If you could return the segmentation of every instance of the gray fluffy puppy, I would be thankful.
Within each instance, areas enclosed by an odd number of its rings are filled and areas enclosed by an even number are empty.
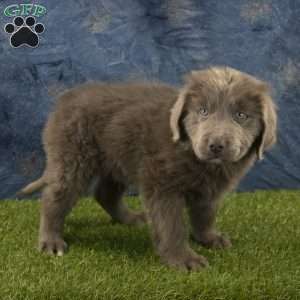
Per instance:
[[[90,183],[95,178],[99,179],[95,191],[95,198],[114,220],[127,224],[139,224],[147,220],[153,231],[153,240],[157,251],[165,263],[182,269],[195,270],[208,264],[206,258],[195,253],[189,246],[183,220],[183,212],[185,205],[188,209],[194,240],[205,246],[221,248],[231,246],[230,240],[226,238],[213,227],[218,203],[225,193],[235,187],[241,178],[257,159],[262,157],[264,151],[276,142],[276,110],[265,83],[249,75],[227,67],[216,67],[204,70],[193,71],[187,76],[185,85],[180,89],[161,84],[86,84],[67,91],[58,100],[55,110],[51,114],[43,134],[44,147],[47,157],[47,165],[42,177],[22,190],[23,195],[43,188],[41,210],[39,246],[42,251],[62,255],[67,248],[63,238],[64,219],[80,196],[85,193]],[[131,212],[122,201],[122,196],[128,184],[136,184],[144,202],[145,212]]]

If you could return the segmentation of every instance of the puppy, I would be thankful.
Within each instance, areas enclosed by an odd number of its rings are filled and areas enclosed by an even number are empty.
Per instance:
[[[186,78],[185,85],[180,89],[161,84],[86,84],[68,91],[59,98],[55,110],[50,116],[43,134],[43,141],[47,159],[46,168],[42,177],[22,190],[23,194],[43,188],[41,207],[39,246],[41,250],[52,254],[63,255],[67,246],[63,238],[64,219],[80,196],[84,194],[93,178],[99,178],[95,192],[95,198],[113,219],[124,224],[140,224],[147,220],[153,231],[153,239],[157,252],[166,264],[187,270],[195,270],[208,265],[206,258],[195,253],[189,246],[183,220],[184,206],[188,209],[194,240],[207,247],[222,248],[231,246],[230,240],[226,238],[214,228],[214,224],[218,203],[225,193],[233,189],[242,177],[257,159],[261,159],[265,150],[276,142],[276,109],[265,83],[249,75],[227,67],[214,67],[209,69],[191,72]],[[122,196],[128,184],[136,184],[143,199],[145,212],[132,212],[122,201]]]

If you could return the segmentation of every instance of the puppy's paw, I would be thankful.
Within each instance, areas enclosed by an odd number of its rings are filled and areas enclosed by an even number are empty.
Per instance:
[[[224,249],[232,247],[232,244],[229,238],[219,233],[213,232],[215,233],[208,233],[196,236],[194,234],[193,237],[194,241],[195,241],[203,246],[207,248],[220,249]]]
[[[39,250],[40,252],[44,252],[51,255],[63,256],[67,249],[67,244],[63,239],[59,238],[54,238],[50,239],[41,239],[39,242]]]
[[[185,271],[198,271],[204,268],[209,266],[208,260],[203,256],[196,254],[194,251],[190,250],[180,255],[176,255],[168,256],[169,257],[165,258],[165,262],[171,267],[174,267],[180,270]]]

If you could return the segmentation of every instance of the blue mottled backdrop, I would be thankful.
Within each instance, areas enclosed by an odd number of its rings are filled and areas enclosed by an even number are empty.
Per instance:
[[[89,80],[97,80],[110,81],[134,79],[158,79],[176,85],[181,83],[182,74],[192,69],[201,68],[214,64],[231,66],[253,74],[270,82],[274,88],[274,96],[279,107],[280,124],[278,145],[267,155],[265,160],[257,164],[240,186],[240,190],[280,188],[300,188],[300,16],[300,1],[286,0],[135,0],[70,0],[28,1],[0,1],[1,19],[0,42],[0,198],[14,197],[15,191],[40,175],[44,166],[44,156],[41,144],[41,131],[57,94],[67,88]],[[36,48],[22,47],[15,49],[9,45],[9,35],[3,29],[4,25],[14,19],[3,15],[4,8],[11,4],[25,3],[41,4],[46,7],[48,13],[36,19],[45,25],[45,32],[40,35],[40,45]]]

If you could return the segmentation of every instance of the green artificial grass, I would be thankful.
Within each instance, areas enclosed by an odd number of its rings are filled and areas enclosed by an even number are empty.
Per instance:
[[[280,191],[233,194],[226,198],[218,218],[218,227],[231,236],[233,248],[226,250],[206,250],[192,243],[194,249],[209,259],[210,267],[200,272],[185,273],[163,266],[154,253],[147,226],[140,228],[112,223],[110,219],[92,199],[82,199],[66,220],[65,238],[70,247],[69,251],[64,257],[52,257],[39,253],[36,248],[38,229],[38,215],[39,205],[38,201],[0,201],[0,300],[19,299],[25,300],[44,299],[80,299],[87,300],[91,299],[140,300],[154,299],[173,300],[202,299],[237,300],[248,299],[254,300],[265,299],[300,299],[300,191]],[[131,206],[138,207],[138,201],[132,197],[129,201]]]

